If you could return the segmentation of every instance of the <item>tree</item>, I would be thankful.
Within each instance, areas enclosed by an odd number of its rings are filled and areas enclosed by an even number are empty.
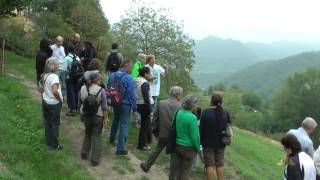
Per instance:
[[[126,58],[134,59],[138,51],[142,51],[147,54],[154,54],[157,60],[156,64],[167,64],[169,67],[169,76],[163,80],[161,91],[164,93],[168,92],[169,88],[173,85],[180,85],[187,91],[195,86],[193,81],[190,76],[190,72],[194,62],[194,52],[193,54],[194,41],[187,35],[183,33],[183,25],[170,18],[166,9],[154,9],[147,5],[145,5],[141,2],[134,1],[134,3],[120,22],[115,24],[112,29],[114,36],[113,35],[114,40],[118,42],[122,48],[122,52]]]
[[[20,11],[22,10],[31,3],[31,0],[0,0],[0,18],[3,17],[10,16],[14,16],[17,14],[13,11],[15,10]]]
[[[305,117],[309,116],[319,120],[320,116],[320,100],[320,71],[315,69],[309,69],[305,72],[301,73],[296,73],[291,77],[288,78],[282,86],[273,97],[273,109],[274,123],[278,131],[287,131],[288,129],[300,126],[301,122]]]
[[[243,105],[251,108],[256,110],[260,110],[261,109],[262,101],[260,97],[256,94],[252,92],[244,92],[242,95],[242,103]]]

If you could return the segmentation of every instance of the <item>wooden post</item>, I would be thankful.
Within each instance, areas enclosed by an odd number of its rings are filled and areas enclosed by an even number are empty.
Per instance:
[[[4,74],[4,52],[5,42],[4,38],[0,38],[0,75]]]

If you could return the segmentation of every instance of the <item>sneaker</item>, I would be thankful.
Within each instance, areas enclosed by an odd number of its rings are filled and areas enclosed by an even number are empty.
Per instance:
[[[83,160],[87,160],[88,158],[87,154],[83,153],[81,153],[81,159]]]
[[[140,164],[140,168],[141,168],[143,172],[148,173],[148,169],[146,168],[144,163],[142,163]]]
[[[151,149],[151,147],[147,145],[143,147],[142,150],[146,151],[150,151]]]
[[[128,151],[126,150],[119,150],[121,151],[116,151],[116,155],[127,155],[128,153]]]
[[[56,148],[56,150],[62,150],[63,149],[63,145],[58,145]]]
[[[92,160],[91,163],[92,166],[98,166],[100,164],[99,161],[96,161]]]
[[[65,116],[76,116],[76,112],[72,110],[71,110],[65,114],[67,115]]]

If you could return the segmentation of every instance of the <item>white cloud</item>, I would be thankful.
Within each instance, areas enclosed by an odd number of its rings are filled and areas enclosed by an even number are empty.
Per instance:
[[[185,31],[194,38],[202,38],[208,35],[214,35],[227,38],[239,39],[245,41],[260,41],[269,42],[279,40],[310,41],[320,41],[320,25],[319,21],[320,13],[319,9],[320,5],[320,0],[199,0],[195,1],[175,0],[162,0],[160,1],[153,1],[156,7],[162,7],[171,8],[171,12],[174,18],[179,21],[184,21]],[[119,22],[121,15],[125,15],[125,10],[129,8],[131,0],[102,0],[101,3],[107,17],[111,23]]]

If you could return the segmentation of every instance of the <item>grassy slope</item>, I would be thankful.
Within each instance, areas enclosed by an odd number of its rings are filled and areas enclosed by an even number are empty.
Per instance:
[[[281,147],[272,143],[268,140],[240,130],[236,130],[236,135],[234,144],[227,148],[226,159],[226,179],[234,179],[236,175],[238,179],[280,179],[282,176],[282,167],[277,165],[283,156]],[[9,67],[10,68],[15,67],[15,69],[24,73],[28,79],[34,79],[34,61],[29,60],[15,55],[9,52],[7,54],[8,59],[12,60],[7,62]],[[136,149],[138,134],[138,130],[130,126],[129,135],[129,148],[140,160],[145,160],[150,152],[142,152]],[[168,166],[168,158],[163,152],[160,157],[155,163]],[[196,173],[197,179],[202,177],[202,166],[199,166]],[[207,103],[207,102],[203,103],[204,107]]]
[[[7,167],[7,173],[0,173],[0,179],[85,179],[92,179],[84,168],[71,160],[71,151],[67,149],[59,152],[49,151],[47,149],[44,142],[44,131],[42,125],[42,115],[40,104],[32,100],[29,91],[27,91],[25,86],[21,85],[18,80],[7,76],[0,76],[0,112],[1,116],[0,127],[0,159],[4,162]],[[34,79],[34,62],[27,59],[22,58],[11,53],[8,53],[6,57],[11,60],[6,62],[6,66],[7,70],[12,68],[23,73],[29,79]]]

